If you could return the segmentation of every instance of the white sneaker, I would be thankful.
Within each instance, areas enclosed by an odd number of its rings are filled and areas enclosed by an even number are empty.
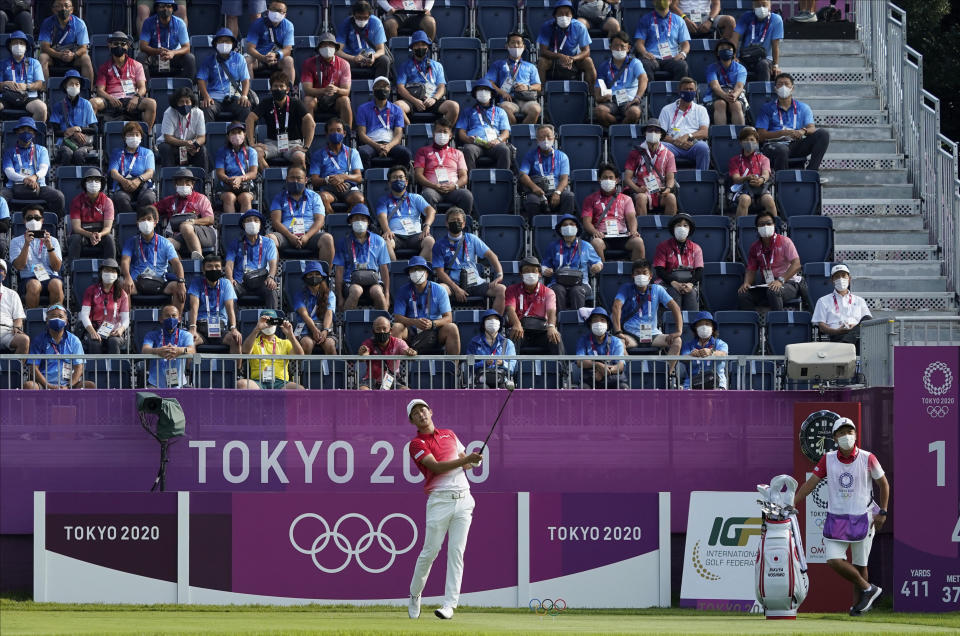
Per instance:
[[[421,609],[421,596],[411,596],[408,603],[408,616],[412,619],[416,619],[420,617]]]
[[[438,618],[443,619],[452,619],[454,612],[453,608],[445,606],[435,610],[435,614]]]

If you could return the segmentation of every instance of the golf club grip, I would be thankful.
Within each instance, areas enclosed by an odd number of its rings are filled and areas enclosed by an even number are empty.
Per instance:
[[[509,391],[508,396],[502,405],[494,422],[484,441],[484,442],[479,452],[482,455],[488,442],[494,431],[499,420],[502,415],[507,404],[512,396],[513,391]]]

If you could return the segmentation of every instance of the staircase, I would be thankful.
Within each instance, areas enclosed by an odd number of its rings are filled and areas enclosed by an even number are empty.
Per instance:
[[[852,271],[854,292],[865,298],[875,318],[918,313],[922,315],[957,315],[956,295],[947,289],[942,263],[920,213],[921,204],[904,166],[904,161],[859,41],[851,40],[784,40],[781,45],[781,68],[796,78],[795,96],[811,106],[817,127],[828,129],[832,140],[821,168],[822,186],[822,214],[832,217],[835,231],[835,260],[846,262]]]

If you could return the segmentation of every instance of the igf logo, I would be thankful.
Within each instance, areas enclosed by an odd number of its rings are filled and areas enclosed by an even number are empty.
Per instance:
[[[745,546],[751,536],[760,536],[762,520],[761,518],[733,517],[725,519],[721,517],[716,517],[711,532],[708,543],[712,546],[720,545],[729,547],[736,546]]]

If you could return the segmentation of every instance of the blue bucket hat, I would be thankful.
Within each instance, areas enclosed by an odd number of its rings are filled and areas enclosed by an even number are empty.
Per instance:
[[[348,215],[348,220],[355,215],[361,215],[366,217],[370,221],[372,221],[372,217],[367,206],[364,204],[360,203],[355,205],[349,210]]]
[[[432,42],[425,32],[421,30],[417,30],[419,31],[414,32],[411,38],[410,47],[417,43],[425,43],[428,45],[432,45]]]
[[[595,307],[591,312],[586,322],[591,322],[592,318],[599,315],[603,317],[606,321],[609,327],[611,323],[610,317],[607,311],[602,307]]]
[[[494,87],[491,81],[485,78],[479,80],[474,82],[471,89],[471,95],[475,97],[476,91],[480,88],[486,88],[490,90],[495,95]]]
[[[718,329],[718,323],[714,319],[711,313],[706,311],[701,311],[695,314],[694,314],[690,322],[691,326],[695,325],[698,321],[706,320],[710,321],[714,329]]]
[[[250,209],[242,214],[239,220],[239,225],[242,225],[247,217],[255,217],[263,223],[263,217],[261,213],[256,209]]]
[[[330,275],[324,262],[320,261],[308,261],[301,278],[306,278],[308,274],[315,273],[320,273],[324,278],[329,279]]]
[[[560,227],[563,222],[568,220],[572,220],[576,223],[578,230],[578,235],[582,230],[582,226],[581,221],[576,215],[566,214],[557,220],[555,227],[555,232],[560,235]]]
[[[496,317],[501,320],[501,325],[503,322],[503,318],[495,309],[491,308],[482,312],[480,316],[480,320],[481,324],[489,317]]]
[[[81,89],[88,87],[89,83],[86,77],[82,76],[77,70],[73,69],[69,69],[64,75],[61,81],[61,87],[69,78],[75,78],[79,80],[81,85]]]
[[[39,133],[39,130],[34,119],[27,116],[25,116],[18,119],[15,127],[14,128],[15,130],[23,127],[27,127],[31,128],[35,132]]]
[[[433,272],[432,267],[422,256],[417,255],[411,258],[405,268],[405,273],[409,273],[410,270],[418,267],[427,269],[429,274]]]
[[[573,4],[571,0],[559,0],[554,4],[553,11],[554,16],[557,10],[562,7],[569,7],[573,11]]]
[[[22,31],[19,30],[12,33],[7,40],[6,46],[9,50],[14,40],[21,40],[25,41],[27,49],[25,57],[30,55],[34,47],[34,43],[33,38]]]
[[[220,38],[225,37],[229,37],[233,41],[233,45],[236,46],[238,42],[237,38],[230,29],[224,27],[224,28],[219,29],[213,37],[211,42],[215,42]]]

